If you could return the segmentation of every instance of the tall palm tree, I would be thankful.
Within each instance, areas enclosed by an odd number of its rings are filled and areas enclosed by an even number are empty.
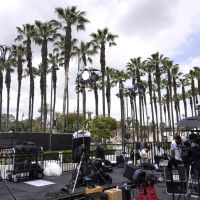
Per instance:
[[[173,65],[172,69],[171,73],[172,71],[172,81],[173,85],[174,97],[174,102],[176,115],[176,119],[177,123],[179,121],[178,106],[179,102],[178,104],[178,100],[177,87],[179,86],[178,83],[178,79],[181,74],[179,71],[179,65],[177,64],[175,65]]]
[[[18,127],[19,111],[20,98],[21,92],[21,86],[23,70],[23,62],[25,61],[23,57],[24,57],[25,53],[25,47],[22,45],[17,45],[19,46],[13,45],[12,48],[12,54],[14,57],[16,65],[18,77],[18,85],[17,102],[16,115],[15,128],[15,132],[18,131]]]
[[[167,82],[165,86],[166,86],[165,89],[166,87],[166,92],[167,98],[166,96],[167,104],[168,114],[168,118],[170,130],[171,132],[171,128],[172,126],[172,130],[173,134],[175,131],[174,120],[174,116],[172,96],[172,88],[173,86],[172,75],[173,61],[166,59],[163,63],[163,69],[166,74],[167,78]]]
[[[48,53],[48,42],[53,42],[59,35],[57,32],[59,28],[59,23],[54,20],[52,20],[47,22],[35,21],[36,29],[35,40],[40,46],[41,44],[41,53],[42,57],[41,74],[43,81],[43,88],[42,86],[43,92],[43,129],[44,133],[46,131],[47,115],[47,104],[46,100],[47,100],[46,86],[46,82],[48,63],[48,57],[47,59]]]
[[[8,59],[8,61],[7,59],[4,63],[5,70],[6,72],[5,77],[5,81],[7,92],[7,110],[6,125],[6,131],[9,131],[9,118],[10,112],[9,114],[10,104],[10,93],[11,77],[11,73],[14,72],[14,69],[11,67],[16,64],[13,62],[15,62],[14,59],[13,60],[10,56]]]
[[[108,43],[109,47],[114,46],[116,45],[115,40],[118,36],[111,33],[108,28],[101,29],[103,30],[98,29],[96,33],[91,33],[90,36],[92,37],[92,41],[96,46],[96,47],[100,49],[100,62],[101,66],[102,80],[102,94],[103,112],[103,116],[105,116],[105,69],[106,65],[105,54],[106,46]]]
[[[106,79],[106,95],[107,105],[108,113],[108,117],[110,117],[111,105],[111,87],[115,86],[114,85],[113,81],[112,80],[113,75],[114,71],[114,69],[112,68],[106,67],[106,73],[105,71]]]
[[[85,30],[85,26],[89,21],[89,20],[85,18],[86,12],[81,11],[77,10],[77,7],[75,6],[71,6],[73,7],[68,7],[65,9],[59,7],[55,9],[55,10],[62,22],[63,28],[65,32],[65,36],[64,43],[65,41],[64,59],[65,79],[64,89],[63,102],[63,116],[65,116],[66,110],[66,106],[67,108],[67,116],[69,112],[69,108],[68,89],[69,69],[69,64],[71,56],[72,46],[72,27],[75,26],[77,30],[77,31],[84,30]],[[62,130],[64,133],[65,125],[65,117],[63,117],[62,124]],[[66,99],[67,101],[67,107],[66,104]]]
[[[74,46],[73,49],[72,56],[76,56],[77,54],[78,58],[81,58],[83,62],[84,66],[87,66],[87,61],[92,64],[93,63],[92,58],[96,53],[97,55],[97,51],[94,45],[93,46],[91,42],[85,42],[81,41],[79,48],[78,46]],[[83,105],[83,116],[85,120],[86,118],[86,91],[84,86],[82,89]],[[92,82],[91,84],[93,84]]]
[[[61,63],[60,56],[58,53],[54,54],[50,53],[48,58],[48,62],[52,65],[51,70],[50,70],[52,74],[52,86],[51,86],[52,88],[50,89],[53,89],[53,107],[51,108],[52,118],[52,119],[54,123],[55,113],[56,97],[57,81],[57,74],[56,70],[57,72],[56,66],[59,65],[60,61]],[[52,126],[54,124],[51,124],[51,125]],[[49,122],[51,123],[53,122]]]
[[[195,79],[196,75],[194,70],[190,70],[188,76],[187,77],[191,82],[191,91],[192,97],[191,95],[192,100],[189,101],[192,101],[193,107],[192,111],[193,110],[192,114],[193,112],[196,116],[196,92],[195,83]]]
[[[32,52],[31,45],[33,37],[35,36],[36,30],[34,25],[26,24],[21,26],[23,28],[17,27],[18,35],[15,40],[19,41],[23,41],[24,46],[25,44],[26,51],[27,69],[28,67],[30,78],[30,83],[29,88],[30,86],[29,95],[29,109],[28,113],[29,129],[30,133],[32,130],[32,122],[33,110],[32,111],[33,106],[32,105],[34,100],[32,99],[34,98],[33,95],[34,91],[33,90],[34,86],[33,88],[34,82],[33,78],[32,65]]]
[[[186,75],[182,75],[184,76],[181,78],[180,77],[181,89],[182,93],[182,97],[184,108],[184,114],[186,118],[188,116],[187,111],[187,107],[186,96],[186,92],[185,87],[189,86],[190,82],[187,78]]]
[[[113,76],[113,81],[116,85],[118,82],[119,86],[119,95],[120,101],[121,117],[121,128],[122,138],[122,142],[123,150],[125,150],[125,143],[124,145],[125,139],[125,112],[124,95],[124,87],[123,82],[128,78],[126,73],[122,70],[121,71],[119,70],[115,70]]]
[[[153,104],[153,96],[152,85],[153,87],[152,75],[154,68],[150,62],[146,61],[145,60],[144,66],[144,70],[147,72],[148,76],[148,84],[149,96],[150,100],[151,112],[152,121],[153,135],[153,139],[154,143],[156,142],[156,138],[155,123],[154,111]]]
[[[198,89],[198,93],[200,99],[200,67],[196,66],[194,67],[193,67],[197,81]]]
[[[141,85],[141,77],[143,74],[143,70],[145,63],[145,61],[142,61],[141,57],[136,57],[138,58],[131,58],[129,62],[127,64],[127,71],[130,73],[134,71],[135,69],[135,77],[131,77],[134,78],[135,78],[137,82],[137,84]],[[143,116],[142,109],[142,95],[139,95],[139,108],[140,124],[140,138],[142,138],[142,126],[143,122],[142,117]],[[134,85],[133,86],[134,88]],[[136,106],[135,107],[136,109]],[[137,113],[137,110],[136,111]]]
[[[5,69],[4,62],[0,62],[0,132],[2,129],[2,110],[3,96],[2,97],[3,89],[3,83],[4,79],[3,76],[3,72]]]
[[[162,120],[162,109],[161,88],[161,69],[162,71],[161,67],[163,67],[163,64],[165,60],[167,60],[169,59],[163,56],[163,55],[158,52],[157,52],[153,54],[152,54],[150,58],[148,58],[150,62],[154,65],[155,69],[155,78],[157,87],[158,99],[159,104],[160,118],[160,123],[161,137],[161,141],[163,141],[163,128],[162,123],[163,125]]]

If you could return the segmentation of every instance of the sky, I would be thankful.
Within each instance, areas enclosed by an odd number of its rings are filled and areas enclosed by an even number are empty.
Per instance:
[[[0,44],[8,45],[12,45],[17,34],[16,27],[20,27],[24,24],[28,23],[33,24],[36,19],[44,22],[53,19],[58,19],[54,9],[57,7],[67,8],[69,6],[76,5],[80,11],[86,11],[86,17],[91,21],[86,26],[86,31],[82,32],[73,32],[73,36],[81,40],[86,42],[90,40],[89,34],[103,28],[108,27],[110,32],[119,36],[116,40],[117,46],[106,49],[106,65],[113,68],[119,69],[123,69],[132,57],[133,58],[140,56],[145,59],[157,51],[172,59],[175,64],[180,64],[180,71],[186,73],[194,66],[200,66],[200,1],[198,0],[110,0],[16,0],[5,1],[1,0],[0,13]],[[77,60],[75,59],[70,62],[69,91],[70,103],[69,107],[71,112],[76,112],[76,107],[77,95],[75,92],[75,80],[77,72]],[[26,119],[28,112],[28,94],[29,88],[28,79],[23,78],[19,120],[23,115]],[[64,86],[63,68],[58,71],[58,82],[56,111],[62,112],[62,101]],[[10,106],[10,113],[15,115],[16,111],[17,89],[17,74],[12,74]],[[116,96],[117,88],[112,88],[112,97],[111,116],[120,119],[120,104],[119,100]],[[35,79],[35,85],[36,91],[34,116],[39,116],[38,110],[40,106],[40,102],[39,79]],[[37,67],[41,60],[40,47],[34,45],[33,50],[33,66]],[[94,100],[94,96],[92,92],[87,91],[87,111],[95,112]],[[6,88],[4,84],[3,99],[3,112],[6,113]],[[92,67],[100,69],[99,56],[95,56]],[[47,87],[48,97],[47,101],[50,105],[50,74],[48,77],[48,89]],[[99,111],[102,112],[101,104],[101,96],[99,96]]]

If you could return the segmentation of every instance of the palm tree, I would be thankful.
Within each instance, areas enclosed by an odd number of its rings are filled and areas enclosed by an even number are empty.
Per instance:
[[[179,86],[178,83],[178,79],[181,74],[179,71],[179,66],[177,63],[175,66],[174,64],[171,71],[172,73],[172,81],[173,85],[174,97],[174,102],[176,115],[176,119],[177,123],[179,121],[178,106],[179,102],[178,104],[177,88]]]
[[[125,94],[123,82],[128,78],[127,74],[122,70],[121,71],[119,70],[115,70],[113,74],[113,83],[115,83],[115,84],[119,83],[119,96],[120,100],[121,116],[121,128],[122,138],[122,142],[123,150],[125,150],[125,143],[124,145],[125,139],[125,113],[124,96],[124,92]]]
[[[34,25],[26,24],[21,26],[23,27],[22,28],[18,27],[17,26],[17,30],[19,34],[15,40],[19,41],[23,41],[23,43],[26,47],[26,53],[27,67],[29,71],[30,78],[30,82],[29,99],[29,108],[28,117],[30,133],[32,130],[32,122],[33,110],[32,111],[33,105],[33,92],[34,94],[33,87],[34,83],[33,79],[32,64],[32,51],[31,47],[32,39],[35,35],[36,32],[35,27]]]
[[[103,30],[98,29],[96,33],[91,33],[92,41],[96,47],[100,49],[100,62],[101,66],[102,80],[102,94],[103,112],[103,116],[105,116],[105,69],[106,65],[105,56],[106,44],[110,45],[109,46],[109,47],[114,46],[116,45],[115,40],[118,36],[111,33],[108,28],[101,29]]]
[[[66,9],[60,8],[61,7],[55,9],[56,13],[57,13],[59,18],[62,20],[63,28],[65,32],[65,36],[64,43],[65,43],[64,48],[65,46],[64,55],[64,59],[65,79],[64,89],[63,102],[63,116],[65,116],[66,110],[66,99],[67,101],[67,116],[69,112],[69,108],[68,89],[69,67],[70,57],[71,59],[72,43],[72,27],[75,26],[77,30],[77,31],[84,30],[85,30],[85,24],[89,22],[89,20],[85,18],[86,12],[81,11],[77,10],[77,7],[75,6],[71,6],[73,7],[67,7]],[[65,117],[63,117],[62,122],[62,130],[64,133],[65,125]]]
[[[18,87],[17,102],[16,115],[15,128],[15,132],[18,131],[18,127],[19,111],[20,98],[21,92],[21,84],[22,80],[23,66],[23,62],[25,61],[23,57],[24,57],[25,53],[25,47],[22,45],[18,45],[20,46],[13,45],[12,48],[12,54],[14,57],[17,69],[18,79]]]
[[[2,129],[2,105],[3,101],[2,97],[3,87],[3,70],[5,69],[4,62],[0,62],[0,132]]]
[[[97,55],[97,51],[95,47],[96,46],[93,46],[91,42],[84,42],[82,40],[79,47],[75,46],[73,48],[72,56],[76,56],[77,54],[78,58],[81,58],[83,62],[84,66],[87,66],[87,61],[92,64],[93,60],[92,62],[92,55],[93,57],[96,53]],[[83,116],[85,120],[86,118],[86,94],[85,87],[82,88],[83,105]]]
[[[113,75],[114,71],[114,69],[112,68],[106,67],[106,73],[105,71],[106,79],[106,93],[107,105],[108,113],[108,117],[110,117],[111,105],[111,87],[115,86],[114,85],[113,81],[112,80]]]
[[[52,66],[51,70],[52,76],[53,97],[53,107],[50,109],[52,109],[51,114],[52,112],[52,119],[54,123],[55,113],[56,97],[57,79],[57,74],[56,70],[57,72],[56,66],[61,62],[60,57],[58,53],[54,54],[50,53],[49,56],[48,61]],[[51,125],[53,125],[52,123]]]
[[[196,93],[195,84],[195,80],[194,80],[196,75],[194,70],[190,70],[188,76],[187,77],[191,82],[191,91],[192,97],[191,95],[192,101],[191,99],[189,100],[193,102],[190,104],[193,104],[193,108],[192,111],[193,109],[195,116],[196,114]],[[193,117],[193,114],[192,115]]]
[[[52,20],[47,22],[35,21],[36,29],[37,31],[34,38],[37,44],[41,45],[42,62],[41,67],[41,74],[43,81],[43,88],[42,86],[43,92],[43,129],[44,133],[46,131],[47,113],[47,105],[46,98],[47,100],[46,89],[46,80],[48,64],[48,57],[47,59],[48,53],[48,41],[53,42],[58,36],[57,30],[59,29],[59,23],[54,20]]]
[[[186,92],[185,87],[190,85],[190,81],[188,80],[186,75],[183,75],[182,79],[181,77],[180,80],[182,91],[182,97],[184,108],[184,113],[185,117],[189,116],[187,114],[187,107],[186,96]]]
[[[141,57],[136,57],[138,58],[131,58],[129,62],[127,64],[127,68],[128,74],[131,74],[135,76],[136,77],[131,77],[133,78],[131,79],[135,78],[137,82],[137,84],[141,85],[141,78],[139,78],[143,75],[143,71],[142,71],[144,67],[145,63],[145,61],[143,61],[142,62]],[[143,125],[142,120],[143,122],[142,117],[143,116],[142,109],[142,95],[139,95],[139,106],[140,122],[140,138],[142,138],[142,123]],[[137,108],[136,105],[136,100],[134,96],[135,106],[135,108]],[[134,81],[132,80],[132,82],[135,82],[135,79]],[[138,130],[136,129],[137,130],[137,134],[138,134]],[[137,113],[137,109],[135,112]],[[135,86],[134,84],[133,87]]]
[[[152,87],[153,83],[152,79],[152,75],[154,68],[151,64],[150,62],[146,61],[145,60],[144,69],[147,72],[148,76],[148,82],[149,96],[150,100],[151,112],[152,121],[153,133],[153,140],[155,144],[156,138],[155,123],[154,111],[153,104],[153,93],[152,89],[153,91]]]
[[[5,71],[6,71],[5,77],[5,81],[7,92],[7,110],[6,125],[6,131],[9,131],[9,118],[10,112],[9,114],[10,104],[10,93],[11,77],[11,73],[15,71],[14,70],[12,67],[15,63],[14,62],[14,58],[13,60],[10,56],[10,58],[4,62]]]
[[[171,132],[171,128],[172,126],[172,130],[173,134],[175,132],[174,121],[173,107],[172,94],[172,89],[173,85],[172,80],[172,73],[173,61],[169,60],[165,60],[163,63],[163,68],[167,76],[167,83],[165,83],[166,92],[167,96],[166,98],[167,102],[168,116],[168,118],[170,130]],[[170,111],[171,109],[171,113]]]
[[[155,68],[155,78],[157,87],[158,99],[159,104],[160,118],[160,123],[161,137],[161,141],[163,141],[163,130],[162,123],[163,125],[162,118],[162,109],[161,88],[161,69],[162,71],[161,67],[163,67],[163,66],[162,62],[163,63],[167,60],[169,59],[163,56],[163,55],[158,52],[154,53],[156,54],[152,54],[150,58],[147,59],[152,63],[152,64]]]
[[[198,88],[197,86],[198,90],[197,88],[199,97],[200,97],[200,68],[198,66],[194,66],[196,67],[193,67],[195,74],[196,80],[197,78],[197,82]]]

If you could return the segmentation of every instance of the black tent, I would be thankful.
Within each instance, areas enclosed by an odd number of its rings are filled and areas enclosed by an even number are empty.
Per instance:
[[[177,126],[185,127],[196,128],[200,128],[200,116],[193,116],[195,117],[191,117],[185,118],[183,119],[178,122],[177,121]]]

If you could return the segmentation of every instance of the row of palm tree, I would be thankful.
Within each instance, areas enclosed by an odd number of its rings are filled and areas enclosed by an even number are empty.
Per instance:
[[[45,132],[47,127],[47,77],[49,72],[52,72],[53,96],[52,116],[54,120],[55,113],[56,97],[57,79],[56,66],[64,66],[64,76],[63,109],[62,116],[69,115],[69,66],[71,59],[75,56],[82,59],[85,66],[92,61],[93,57],[99,54],[100,58],[101,76],[98,82],[93,82],[89,83],[82,89],[83,109],[83,115],[86,119],[86,87],[94,91],[95,105],[95,115],[99,116],[98,94],[100,89],[102,92],[102,110],[103,116],[108,115],[110,118],[112,108],[111,103],[112,98],[111,91],[113,87],[119,86],[119,92],[121,111],[121,118],[125,119],[124,107],[125,105],[124,98],[130,98],[131,116],[131,128],[137,139],[144,137],[153,132],[154,141],[163,139],[164,125],[168,126],[171,132],[175,133],[175,123],[181,119],[181,100],[183,103],[184,116],[188,117],[188,101],[189,103],[192,116],[196,114],[196,106],[200,92],[200,67],[195,67],[187,74],[180,73],[179,64],[174,64],[172,60],[157,52],[153,54],[145,60],[140,57],[130,59],[123,70],[117,70],[106,65],[106,48],[117,45],[115,41],[118,36],[110,32],[108,28],[98,29],[95,33],[91,33],[89,42],[79,41],[73,37],[74,27],[78,31],[84,31],[86,24],[90,22],[86,17],[86,12],[81,11],[75,6],[64,8],[56,8],[55,10],[58,20],[51,20],[47,22],[42,22],[36,20],[34,24],[23,24],[22,27],[17,27],[18,34],[11,48],[12,54],[9,59],[2,63],[0,69],[0,130],[1,128],[2,105],[3,75],[3,70],[6,70],[5,81],[7,92],[7,123],[6,130],[9,131],[9,112],[11,73],[15,68],[17,72],[18,80],[18,90],[16,112],[16,122],[15,131],[18,130],[20,103],[21,86],[23,78],[29,76],[29,94],[28,117],[30,132],[32,126],[34,106],[34,97],[35,85],[34,80],[36,76],[40,76],[41,109],[40,107],[41,114],[40,118],[41,122],[40,130]],[[146,88],[146,91],[142,96],[137,93],[128,94],[123,87],[125,81],[130,80],[133,88],[137,84]],[[41,63],[38,67],[34,67],[32,63],[33,57],[32,51],[33,45],[39,45],[41,48]],[[67,130],[68,125],[63,116],[62,127],[62,131]],[[123,119],[122,122],[122,129],[125,125]],[[128,122],[129,112],[127,115]],[[50,53],[50,49],[53,49]]]

